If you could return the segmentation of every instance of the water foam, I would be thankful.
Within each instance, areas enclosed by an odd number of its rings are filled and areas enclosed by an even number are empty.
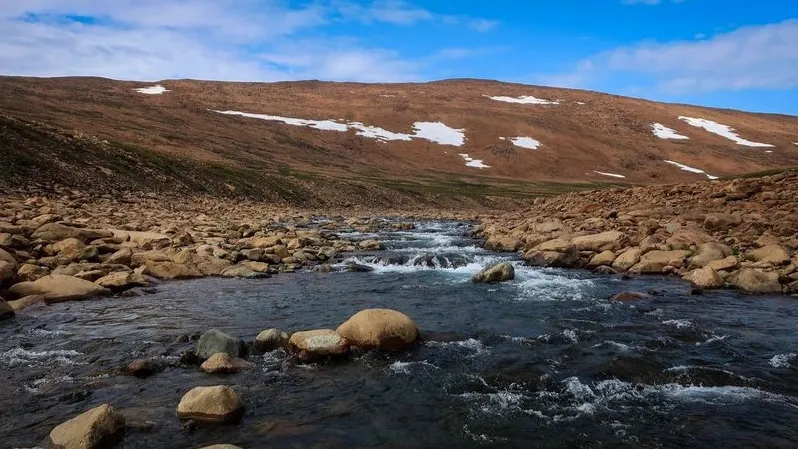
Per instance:
[[[770,366],[774,368],[790,368],[793,361],[798,358],[798,354],[794,353],[789,353],[787,354],[779,354],[772,357],[769,361]]]
[[[18,347],[0,354],[0,364],[10,367],[25,366],[32,367],[38,365],[55,363],[65,365],[74,365],[79,363],[72,359],[85,354],[72,350],[55,350],[38,352],[26,350],[20,347]]]

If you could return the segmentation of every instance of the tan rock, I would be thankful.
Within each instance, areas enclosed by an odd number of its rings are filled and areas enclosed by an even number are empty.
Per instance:
[[[0,260],[0,287],[6,285],[10,285],[16,281],[17,275],[17,270],[16,265],[4,260]]]
[[[556,238],[558,239],[549,240],[538,245],[533,249],[540,251],[556,252],[565,253],[569,251],[572,251],[575,246],[571,244],[570,240],[562,238]]]
[[[24,309],[33,305],[45,302],[45,297],[42,295],[31,295],[23,297],[23,298],[8,302],[8,303],[15,312],[18,312]]]
[[[572,267],[579,261],[579,253],[573,245],[571,247],[571,251],[564,253],[549,251],[541,251],[531,250],[525,253],[523,257],[526,262],[531,266],[546,267],[556,267],[567,268]]]
[[[212,256],[201,255],[188,249],[184,249],[174,256],[173,260],[177,263],[186,265],[195,269],[205,276],[220,276],[227,269],[233,265],[231,261],[222,259]]]
[[[164,252],[160,250],[150,250],[148,251],[138,252],[133,254],[131,257],[130,267],[135,267],[142,266],[149,262],[172,262],[172,258],[170,257]]]
[[[738,226],[742,223],[742,219],[740,215],[732,214],[715,213],[707,215],[704,221],[704,227],[709,230],[714,231],[725,231]]]
[[[616,258],[611,267],[619,271],[627,271],[639,262],[642,254],[641,248],[633,248],[624,252]]]
[[[69,226],[59,223],[49,223],[41,226],[30,236],[35,240],[41,240],[49,242],[57,242],[71,238],[75,238],[85,243],[89,243],[93,240],[109,237],[113,237],[113,233],[106,230],[80,228]]]
[[[196,269],[191,267],[173,262],[159,262],[147,261],[143,267],[143,273],[159,279],[167,280],[188,279],[201,277],[204,275]]]
[[[685,250],[667,251],[656,250],[647,253],[642,256],[639,263],[632,267],[630,271],[643,274],[658,274],[662,273],[665,267],[681,268],[684,264],[686,258],[690,256],[690,252]]]
[[[665,244],[669,246],[672,250],[687,250],[692,246],[716,241],[713,237],[701,230],[688,228],[681,228],[665,241]]]
[[[288,334],[277,329],[268,329],[259,333],[255,340],[254,345],[257,350],[265,352],[274,350],[286,346],[289,338]]]
[[[704,243],[698,246],[698,254],[690,259],[689,267],[692,269],[701,268],[707,265],[711,262],[725,259],[733,254],[733,250],[726,245],[719,243],[713,242],[711,243]]]
[[[739,261],[736,256],[730,256],[721,260],[717,260],[709,262],[706,266],[711,268],[716,271],[727,271],[735,269],[739,266]]]
[[[104,262],[112,264],[131,265],[132,260],[133,252],[131,248],[122,248],[109,256]]]
[[[255,272],[267,273],[269,270],[269,265],[264,262],[259,262],[247,261],[240,264]]]
[[[502,252],[510,252],[517,251],[523,247],[523,243],[517,238],[509,236],[503,236],[498,238],[494,237],[489,237],[486,241],[484,245],[486,249]]]
[[[715,270],[710,267],[702,267],[691,272],[684,278],[690,282],[696,287],[704,289],[717,289],[723,287],[724,283],[723,279],[718,274]]]
[[[216,423],[234,423],[239,421],[243,415],[244,405],[236,393],[229,386],[211,386],[207,387],[195,387],[183,396],[177,408],[177,416],[182,419],[191,419],[199,422]]]
[[[341,356],[346,355],[349,351],[349,342],[335,331],[328,329],[321,329],[293,333],[289,340],[289,348],[291,352],[295,354],[302,360],[311,360],[331,356]]]
[[[577,250],[582,251],[586,251],[601,252],[607,250],[617,250],[625,246],[628,239],[625,234],[619,231],[608,231],[601,233],[577,237],[572,239],[571,243],[576,246]]]
[[[253,368],[254,364],[242,359],[232,357],[225,353],[216,353],[200,365],[201,371],[211,374],[230,374]]]
[[[244,265],[234,265],[225,269],[220,275],[224,277],[239,278],[246,278],[251,279],[269,277],[269,274],[261,271],[255,271]]]
[[[80,240],[76,238],[69,238],[58,242],[52,245],[54,252],[61,253],[66,251],[73,252],[78,252],[87,246]]]
[[[128,241],[134,243],[138,248],[154,250],[165,248],[171,246],[171,238],[165,234],[154,232],[128,231],[125,230],[111,229],[113,236],[124,242]]]
[[[782,287],[780,283],[778,274],[774,272],[764,272],[750,268],[745,268],[735,273],[730,277],[731,283],[741,290],[751,293],[782,293]]]
[[[77,300],[83,300],[111,294],[111,291],[92,282],[68,276],[54,274],[46,276],[32,282],[24,282],[13,285],[9,290],[9,295],[13,298],[21,298],[31,295],[43,295],[47,304]]]
[[[125,418],[109,405],[103,404],[71,419],[55,427],[49,434],[49,440],[54,446],[65,449],[102,449],[111,447],[122,439],[124,435]]]
[[[378,241],[374,239],[368,239],[370,240],[365,240],[358,243],[358,247],[363,250],[371,251],[374,250],[380,250],[383,248],[382,244]],[[287,249],[291,249],[289,246]]]
[[[408,349],[419,339],[419,332],[417,326],[410,317],[398,311],[387,309],[367,309],[359,312],[338,327],[337,332],[340,336],[347,340],[351,345],[366,349],[397,350],[403,351]]]
[[[17,274],[19,281],[24,282],[31,282],[39,279],[49,274],[50,273],[50,269],[46,267],[30,264],[23,264],[18,270]]]
[[[756,262],[763,262],[772,264],[776,266],[790,264],[790,256],[787,250],[785,250],[781,245],[768,245],[761,248],[749,251],[746,255],[746,259]]]
[[[515,275],[514,267],[508,263],[501,263],[485,269],[480,272],[475,274],[472,278],[472,282],[479,283],[495,283],[502,282],[514,279]]]
[[[268,236],[264,237],[253,238],[251,241],[250,239],[249,245],[254,248],[264,248],[271,247],[282,244],[282,239],[277,236]]]
[[[592,269],[601,266],[612,266],[616,258],[615,253],[612,251],[607,250],[593,256],[590,260],[587,267]]]
[[[129,272],[115,272],[99,278],[95,282],[96,284],[109,289],[115,292],[123,291],[138,286],[145,287],[149,285],[147,278],[140,274]]]

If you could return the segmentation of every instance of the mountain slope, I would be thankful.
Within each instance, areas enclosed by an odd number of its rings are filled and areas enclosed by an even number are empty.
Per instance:
[[[237,83],[176,80],[153,83],[124,82],[95,78],[62,78],[48,79],[0,77],[0,112],[14,120],[42,122],[71,134],[86,134],[117,147],[133,148],[181,164],[207,164],[271,176],[291,171],[316,179],[328,178],[393,188],[403,185],[449,185],[440,194],[451,195],[460,183],[507,187],[513,194],[535,193],[527,184],[539,187],[545,183],[605,183],[642,184],[684,182],[798,165],[798,117],[764,114],[659,103],[592,92],[529,86],[477,80],[451,80],[420,84],[369,84],[317,82]],[[159,84],[169,91],[155,94],[136,91]],[[115,171],[112,151],[103,168]],[[655,123],[661,136],[687,137],[667,140],[654,134]],[[5,143],[12,152],[25,150]],[[242,116],[237,113],[258,114],[260,118]],[[731,135],[724,125],[735,129]]]

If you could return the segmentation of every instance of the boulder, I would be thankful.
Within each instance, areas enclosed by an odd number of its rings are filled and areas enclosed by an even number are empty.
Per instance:
[[[17,276],[17,265],[4,260],[0,260],[0,287],[13,284],[16,280]]]
[[[188,279],[201,277],[204,275],[196,269],[191,267],[173,262],[146,262],[143,268],[142,274],[146,274],[156,278],[165,280]]]
[[[572,244],[570,252],[563,253],[550,251],[543,251],[531,250],[524,254],[523,258],[530,266],[547,267],[558,267],[565,268],[572,267],[579,261],[579,253]]]
[[[266,248],[281,244],[282,242],[281,238],[277,236],[267,236],[265,237],[260,237],[252,239],[249,243],[250,246],[254,248]]]
[[[486,241],[484,245],[486,249],[502,252],[510,252],[517,251],[523,247],[523,243],[517,238],[510,236],[495,237],[491,236]]]
[[[147,251],[139,252],[133,254],[131,257],[130,266],[132,267],[136,267],[144,265],[149,262],[172,262],[172,258],[171,258],[164,252],[160,250],[151,250]]]
[[[243,415],[244,405],[236,393],[229,386],[210,386],[206,387],[195,387],[183,396],[177,408],[177,414],[179,418],[209,423],[237,423]]]
[[[691,282],[696,287],[702,289],[717,289],[723,287],[724,281],[712,267],[704,267],[692,271],[685,276],[685,279]]]
[[[195,269],[205,276],[220,276],[228,267],[232,266],[232,262],[228,260],[220,259],[212,255],[202,255],[188,249],[184,249],[174,256],[173,260],[177,263],[186,265]]]
[[[607,250],[614,251],[624,247],[627,240],[628,240],[625,234],[619,231],[608,231],[597,234],[587,235],[573,238],[571,241],[578,251],[586,251],[601,252]]]
[[[347,340],[339,335],[336,331],[329,329],[321,329],[317,330],[313,330],[297,332],[292,335],[289,340],[289,350],[298,357],[301,361],[310,361],[328,357],[339,357],[348,354],[349,350],[349,344]]]
[[[111,291],[92,282],[70,276],[58,275],[49,275],[32,282],[24,282],[13,285],[9,290],[9,295],[13,298],[21,298],[31,295],[43,295],[47,304],[77,300],[83,300],[106,295],[110,295]]]
[[[616,259],[615,252],[607,250],[593,256],[590,260],[587,267],[592,269],[601,266],[611,266]]]
[[[367,349],[396,350],[400,351],[407,350],[415,344],[419,337],[419,332],[417,326],[410,317],[398,311],[387,309],[367,309],[359,312],[338,327],[336,332],[353,346]]]
[[[726,231],[738,226],[742,223],[742,216],[734,214],[714,213],[716,214],[709,214],[705,217],[703,225],[707,229],[711,231]]]
[[[706,243],[713,242],[714,238],[701,230],[689,228],[681,228],[675,232],[672,236],[668,238],[665,242],[673,250],[688,250],[691,246]]]
[[[739,261],[737,257],[732,255],[723,259],[719,260],[712,261],[706,264],[706,267],[709,267],[716,271],[720,271],[724,270],[727,271],[735,269],[739,266]]]
[[[37,265],[29,264],[24,264],[18,269],[17,276],[20,282],[31,282],[39,279],[49,274],[50,270],[49,268]]]
[[[4,299],[0,297],[0,320],[10,318],[14,316],[15,312],[11,305],[8,304]]]
[[[619,271],[627,271],[639,262],[643,251],[639,248],[633,248],[624,252],[616,258],[611,267]]]
[[[68,226],[61,223],[49,223],[41,226],[32,234],[31,238],[35,240],[40,240],[48,242],[57,242],[71,238],[74,238],[84,243],[88,243],[94,240],[110,237],[113,237],[113,233],[106,230],[90,229]]]
[[[259,351],[265,352],[286,346],[289,337],[287,333],[283,332],[278,329],[268,329],[259,333],[255,340],[254,346]]]
[[[127,265],[131,265],[132,258],[133,254],[133,250],[130,248],[122,248],[104,259],[106,263],[113,264]]]
[[[378,241],[374,239],[368,239],[370,240],[365,240],[358,243],[358,247],[362,250],[370,251],[375,250],[380,250],[383,248],[382,244]]]
[[[724,259],[732,255],[733,251],[729,246],[719,243],[714,242],[712,243],[704,243],[698,246],[698,254],[690,259],[689,268],[694,269],[701,268],[707,265],[711,262]]]
[[[515,275],[514,267],[509,263],[501,263],[488,268],[476,274],[472,278],[472,282],[479,283],[495,283],[502,282],[514,279]]]
[[[752,250],[746,253],[746,259],[756,262],[762,262],[769,263],[776,266],[785,265],[790,263],[790,256],[787,250],[785,250],[781,245],[768,245],[761,248]]]
[[[205,360],[218,353],[225,353],[232,357],[239,357],[245,355],[245,343],[240,339],[215,329],[211,329],[203,334],[197,342],[196,351],[197,355],[200,359]]]
[[[685,259],[690,256],[690,252],[685,250],[667,251],[656,250],[647,253],[642,256],[640,262],[630,269],[631,272],[646,274],[659,274],[663,273],[664,268],[669,266],[677,268],[681,268],[684,264]]]
[[[29,295],[17,300],[11,301],[8,303],[15,312],[17,312],[33,305],[46,302],[43,295]]]
[[[129,272],[114,272],[98,279],[94,282],[98,285],[109,289],[115,293],[139,286],[144,287],[150,285],[146,277],[140,274]]]
[[[78,239],[73,237],[58,242],[52,245],[52,249],[57,253],[70,252],[76,253],[86,247],[85,243]]]
[[[778,273],[772,272],[764,272],[750,268],[745,268],[733,274],[730,278],[732,284],[741,290],[751,293],[782,293],[782,287],[779,281]]]
[[[549,240],[538,245],[534,249],[539,251],[558,252],[563,253],[571,251],[574,247],[569,240],[562,238],[556,238],[558,239]]]
[[[130,231],[114,229],[110,229],[114,237],[124,242],[128,241],[136,245],[136,247],[143,249],[161,249],[171,246],[172,242],[169,236],[161,233],[153,232]]]
[[[266,278],[271,276],[267,273],[259,271],[255,271],[248,267],[243,265],[234,265],[229,267],[222,271],[221,276],[225,277],[246,278],[251,279],[262,278]]]
[[[621,292],[611,296],[609,299],[611,301],[633,301],[637,300],[646,299],[650,297],[650,295],[644,293],[636,292]]]
[[[109,448],[121,441],[124,435],[125,418],[110,405],[104,404],[85,412],[55,427],[49,434],[49,443],[56,447],[64,449],[102,449]]]
[[[201,371],[211,374],[230,374],[253,368],[254,364],[239,358],[231,357],[225,353],[218,353],[205,360],[200,367]]]
[[[144,378],[151,376],[164,370],[163,364],[156,360],[152,359],[136,359],[125,368],[127,372],[135,377]]]

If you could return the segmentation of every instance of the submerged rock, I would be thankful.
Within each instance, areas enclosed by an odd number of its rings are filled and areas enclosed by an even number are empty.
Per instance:
[[[509,263],[501,263],[486,269],[476,274],[472,278],[472,282],[479,283],[495,283],[502,282],[514,279],[515,275],[514,267]]]
[[[103,404],[71,419],[55,427],[49,434],[49,442],[56,447],[66,449],[103,449],[112,447],[124,437],[125,418],[109,405]]]
[[[216,329],[211,329],[203,334],[197,342],[196,351],[197,356],[202,360],[206,360],[218,353],[224,353],[232,357],[239,357],[245,355],[245,343],[240,339],[232,336]]]
[[[317,330],[313,330],[297,332],[292,335],[289,340],[289,347],[290,351],[303,361],[310,361],[328,357],[339,357],[348,354],[349,350],[349,342],[334,330],[328,329],[321,329]]]
[[[200,369],[204,372],[211,374],[229,374],[253,368],[254,364],[251,363],[239,358],[230,357],[228,354],[223,353],[219,353],[214,355],[200,365]]]
[[[269,351],[286,346],[289,338],[288,334],[277,329],[270,329],[262,331],[256,338],[254,345],[256,350],[264,352]]]
[[[177,414],[179,418],[209,423],[237,423],[244,414],[244,405],[236,393],[229,386],[211,386],[207,387],[195,387],[183,396],[177,408]]]
[[[137,359],[132,362],[126,367],[126,371],[132,375],[141,378],[145,378],[151,376],[164,370],[164,365],[158,361],[153,359]]]
[[[367,309],[359,312],[338,327],[337,332],[340,336],[347,340],[351,345],[366,349],[401,350],[409,349],[419,338],[419,332],[417,326],[410,317],[398,311],[387,309]]]
[[[633,301],[637,300],[646,299],[650,297],[651,295],[645,293],[637,292],[621,292],[611,296],[609,299],[611,301]]]
[[[360,273],[367,272],[373,272],[374,268],[365,265],[354,263],[348,263],[346,267],[347,271],[350,272],[356,272]]]
[[[696,287],[700,289],[717,289],[723,287],[724,281],[713,268],[707,267],[709,266],[692,271],[684,278],[689,281]]]

